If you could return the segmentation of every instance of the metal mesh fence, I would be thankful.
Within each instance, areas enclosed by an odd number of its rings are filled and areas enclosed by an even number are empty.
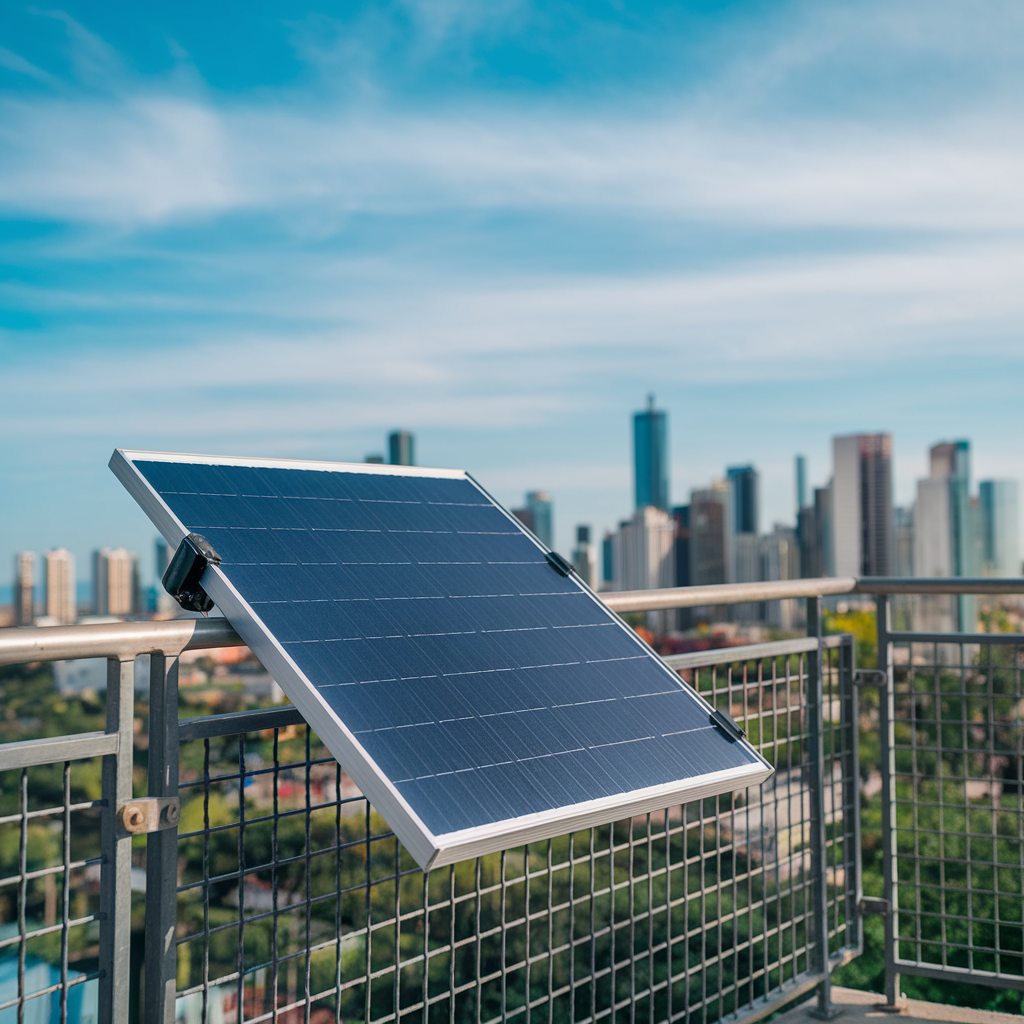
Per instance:
[[[903,973],[968,976],[971,981],[1024,989],[1024,778],[1022,774],[1024,743],[1024,637],[997,634],[982,642],[898,634],[894,649],[896,851],[896,968]]]
[[[811,846],[816,765],[810,762],[806,692],[809,646],[800,652],[739,661],[736,652],[710,659],[729,663],[684,669],[684,677],[718,707],[728,710],[778,770],[765,786],[620,822],[423,873],[311,732],[301,723],[252,733],[245,715],[226,717],[219,735],[184,741],[180,751],[181,818],[178,843],[177,1016],[181,1021],[397,1021],[548,1022],[714,1020],[738,1011],[756,1015],[815,979],[814,893],[816,864],[824,864],[830,949],[835,953],[856,946],[851,909],[857,896],[855,705],[850,642],[832,648],[824,666],[825,856],[816,863]]]
[[[97,1004],[100,862],[100,761],[96,759],[28,766],[0,772],[0,1022],[96,1020]]]

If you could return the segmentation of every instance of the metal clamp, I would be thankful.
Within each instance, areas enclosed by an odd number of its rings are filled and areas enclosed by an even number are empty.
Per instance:
[[[117,812],[117,820],[122,832],[132,835],[150,833],[177,826],[180,816],[180,800],[176,797],[148,797],[135,799],[122,805]]]
[[[882,688],[886,686],[888,679],[888,674],[884,670],[874,669],[861,669],[854,672],[854,684],[860,686],[872,686]]]
[[[891,910],[891,904],[888,899],[876,897],[862,897],[859,903],[859,910],[862,915],[877,915],[886,916],[890,914]]]

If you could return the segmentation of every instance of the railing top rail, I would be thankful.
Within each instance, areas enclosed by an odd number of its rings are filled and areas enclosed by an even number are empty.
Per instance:
[[[139,654],[160,652],[174,656],[187,649],[204,649],[244,645],[243,641],[224,617],[206,619],[179,619],[144,622],[118,622],[31,628],[0,629],[0,665],[16,664],[25,662],[107,657],[129,660]]]
[[[161,652],[172,656],[188,649],[205,649],[245,644],[226,619],[218,617],[206,619],[178,619],[158,621],[98,623],[70,626],[0,629],[0,665],[47,660],[70,660],[80,658],[114,657],[126,660],[140,654]],[[818,578],[605,593],[600,596],[607,606],[618,613],[739,604],[783,599],[850,594],[1024,594],[1024,579],[968,578],[826,577]]]

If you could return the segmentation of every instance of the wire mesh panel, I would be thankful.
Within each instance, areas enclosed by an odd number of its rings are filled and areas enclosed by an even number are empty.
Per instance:
[[[802,653],[686,670],[685,677],[718,707],[729,711],[778,770],[766,785],[422,873],[382,820],[303,724],[247,733],[245,716],[233,716],[235,734],[185,741],[180,749],[176,1011],[180,1021],[327,1021],[532,1022],[716,1020],[735,1011],[759,1012],[814,977],[811,832],[811,785],[806,709],[807,655]],[[830,651],[824,667],[828,928],[833,953],[855,946],[849,909],[857,891],[851,792],[857,791],[849,643]]]
[[[1024,781],[1022,777],[1024,637],[1007,635],[941,641],[900,634],[893,648],[896,830],[896,967],[899,972],[949,976],[958,973],[976,982],[1024,989]]]
[[[0,1021],[82,1021],[96,1018],[98,997],[101,839],[100,834],[101,783],[99,758],[0,770]]]

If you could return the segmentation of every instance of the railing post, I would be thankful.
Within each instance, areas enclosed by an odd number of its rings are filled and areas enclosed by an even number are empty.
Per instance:
[[[177,849],[178,827],[174,826],[147,835],[145,955],[145,1024],[174,1024],[177,965],[176,929],[177,925]],[[173,797],[178,795],[179,749],[178,726],[178,658],[153,653],[150,672],[148,795],[154,797]]]
[[[844,865],[847,872],[853,872],[845,878],[846,902],[847,946],[855,946],[858,956],[863,950],[863,923],[860,911],[860,901],[862,897],[862,851],[859,746],[860,706],[859,691],[856,682],[856,649],[854,637],[848,636],[840,647],[841,721],[843,740],[843,803]],[[855,928],[852,941],[849,930]]]
[[[884,673],[884,686],[879,688],[879,710],[880,724],[883,875],[884,896],[889,908],[884,918],[885,968],[885,991],[887,1008],[897,1008],[899,996],[899,977],[896,968],[897,890],[896,855],[895,746],[894,723],[894,688],[891,639],[891,611],[888,598],[884,595],[877,595],[876,600],[877,643],[877,668]]]
[[[118,735],[118,752],[103,756],[101,775],[103,803],[101,814],[101,854],[98,1014],[100,1024],[128,1024],[130,999],[131,864],[132,836],[120,831],[117,824],[117,809],[132,798],[134,694],[134,657],[123,659],[107,658],[106,733]]]
[[[831,772],[827,783],[825,773],[822,670],[824,651],[822,639],[822,600],[820,596],[808,598],[806,604],[808,636],[817,636],[817,649],[809,652],[805,702],[808,728],[808,758],[810,805],[810,846],[813,887],[813,926],[817,964],[813,965],[822,973],[822,980],[818,988],[818,1002],[811,1015],[828,1021],[840,1013],[831,1005],[831,991],[828,930],[827,856],[825,814],[825,785],[831,783]]]

